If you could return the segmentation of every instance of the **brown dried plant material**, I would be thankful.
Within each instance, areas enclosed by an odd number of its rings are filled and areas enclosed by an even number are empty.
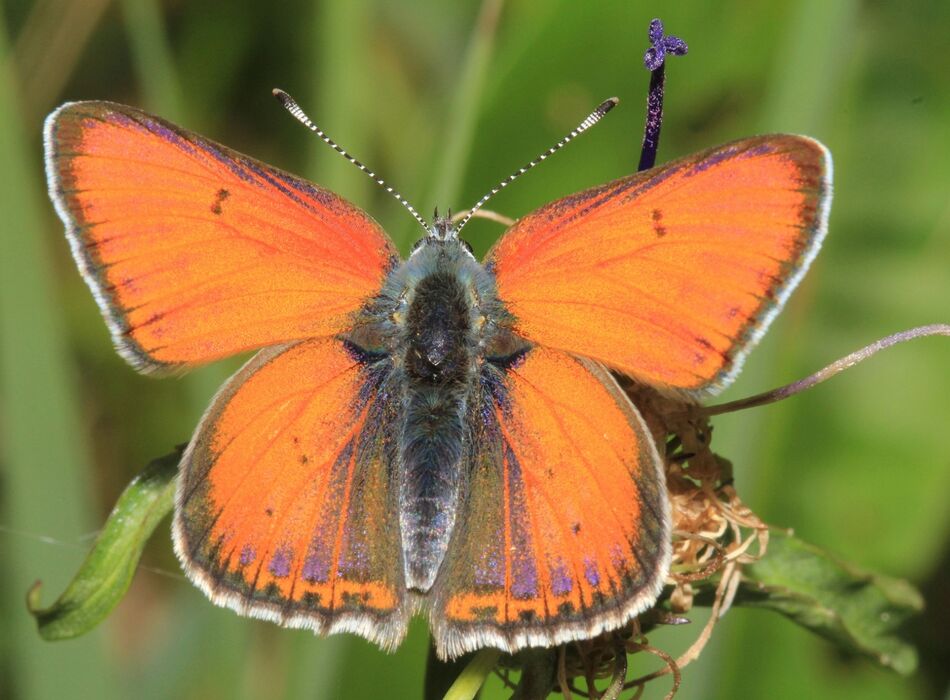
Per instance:
[[[619,377],[620,382],[643,415],[665,459],[673,530],[673,559],[667,583],[674,587],[668,597],[627,626],[592,640],[567,644],[559,650],[556,686],[566,698],[581,697],[611,700],[630,690],[628,697],[639,698],[648,682],[666,675],[673,676],[673,686],[666,697],[673,698],[680,684],[680,670],[700,656],[716,624],[730,606],[741,579],[742,568],[764,556],[768,543],[768,528],[740,499],[732,483],[731,463],[712,452],[710,442],[712,427],[696,406],[673,399]],[[660,624],[677,624],[689,621],[681,616],[692,610],[695,592],[694,583],[719,576],[710,617],[692,645],[676,659],[650,644],[645,632]],[[646,652],[663,660],[664,668],[627,681],[627,656]]]

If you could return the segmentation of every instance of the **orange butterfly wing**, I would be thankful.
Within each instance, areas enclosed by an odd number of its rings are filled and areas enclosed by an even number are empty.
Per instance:
[[[469,482],[449,552],[435,586],[431,622],[439,655],[451,657],[489,645],[513,651],[528,646],[549,646],[592,636],[620,626],[654,602],[662,586],[670,561],[670,519],[661,461],[645,423],[608,371],[599,364],[554,350],[535,348],[513,366],[482,379],[480,398],[472,407],[471,434],[465,468]]]
[[[142,372],[170,370],[273,344],[335,334],[350,325],[353,313],[380,288],[385,275],[398,258],[385,234],[367,214],[330,192],[133,108],[104,102],[68,103],[51,114],[46,123],[47,170],[51,195],[66,226],[75,258],[104,313],[120,353]]]
[[[491,251],[486,264],[496,273],[499,295],[516,318],[515,331],[534,342],[592,358],[650,385],[694,398],[715,392],[733,379],[747,353],[785,301],[816,254],[825,232],[830,200],[831,157],[822,145],[806,137],[779,135],[747,139],[710,150],[567,197],[547,205],[518,221]]]
[[[323,633],[351,631],[391,649],[403,638],[408,621],[396,495],[390,473],[398,398],[386,390],[388,372],[365,364],[338,339],[318,339],[261,351],[222,388],[203,419],[182,460],[174,525],[176,550],[188,574],[215,602],[245,614]]]

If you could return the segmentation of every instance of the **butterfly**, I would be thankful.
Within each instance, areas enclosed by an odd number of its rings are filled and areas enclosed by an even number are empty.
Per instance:
[[[727,386],[820,249],[832,195],[829,151],[811,138],[776,134],[737,141],[553,201],[515,222],[480,262],[450,219],[438,217],[404,260],[372,217],[338,195],[134,108],[104,101],[64,104],[46,119],[45,144],[50,195],[64,223],[76,262],[101,309],[118,351],[137,371],[166,375],[250,350],[259,350],[215,395],[181,459],[173,529],[175,549],[189,578],[215,602],[247,615],[321,633],[354,632],[390,650],[401,642],[412,614],[427,614],[438,655],[449,658],[490,645],[509,652],[585,639],[622,626],[657,602],[671,563],[671,522],[662,457],[643,417],[617,381],[626,378],[687,402],[696,402]]]

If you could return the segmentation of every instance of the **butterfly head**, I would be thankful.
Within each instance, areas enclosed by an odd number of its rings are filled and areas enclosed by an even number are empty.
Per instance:
[[[433,221],[428,230],[427,238],[442,241],[454,240],[458,238],[458,228],[453,221],[451,209],[446,216],[440,216],[438,209],[436,207],[433,217]]]
[[[410,257],[414,257],[420,250],[440,251],[443,255],[448,251],[462,250],[469,258],[474,259],[474,254],[470,245],[459,237],[459,226],[454,219],[451,210],[444,216],[440,215],[436,207],[433,217],[432,225],[427,225],[426,235],[415,243],[411,250]]]

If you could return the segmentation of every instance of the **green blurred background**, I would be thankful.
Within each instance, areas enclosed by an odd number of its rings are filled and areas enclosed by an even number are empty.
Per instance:
[[[46,698],[219,698],[420,697],[427,643],[426,626],[417,623],[399,652],[390,656],[351,636],[317,639],[307,632],[282,630],[214,607],[180,575],[164,524],[148,549],[129,594],[101,629],[76,642],[40,642],[22,602],[28,585],[42,577],[47,602],[64,586],[125,483],[149,460],[185,440],[232,362],[161,382],[136,375],[114,352],[96,306],[74,267],[59,223],[45,194],[40,133],[44,115],[66,99],[107,99],[140,106],[235,148],[329,186],[374,214],[405,250],[419,232],[406,212],[285,114],[269,93],[277,85],[289,91],[330,134],[400,189],[421,210],[468,207],[495,182],[555,141],[603,98],[618,94],[622,104],[602,125],[496,198],[490,207],[516,217],[553,198],[629,173],[637,163],[648,75],[641,65],[648,21],[657,15],[690,45],[690,55],[670,62],[660,162],[743,135],[776,131],[806,133],[827,143],[835,159],[835,197],[828,240],[812,270],[726,397],[735,398],[796,379],[860,345],[901,328],[950,319],[950,5],[947,1],[855,0],[620,2],[462,0],[228,3],[175,0],[4,1],[0,23],[0,416],[0,697],[27,700]],[[929,608],[912,630],[923,650],[921,672],[904,679],[848,656],[768,612],[731,610],[700,661],[687,669],[679,698],[950,698],[950,450],[944,434],[950,415],[950,342],[930,339],[897,348],[809,393],[779,405],[716,419],[715,449],[735,462],[740,494],[762,517],[863,566],[911,579],[924,589]],[[652,642],[678,654],[699,631],[696,625],[654,635]],[[476,251],[485,251],[501,227],[476,219],[466,231]],[[669,682],[659,681],[646,697],[663,697]],[[505,696],[494,679],[484,697]]]

